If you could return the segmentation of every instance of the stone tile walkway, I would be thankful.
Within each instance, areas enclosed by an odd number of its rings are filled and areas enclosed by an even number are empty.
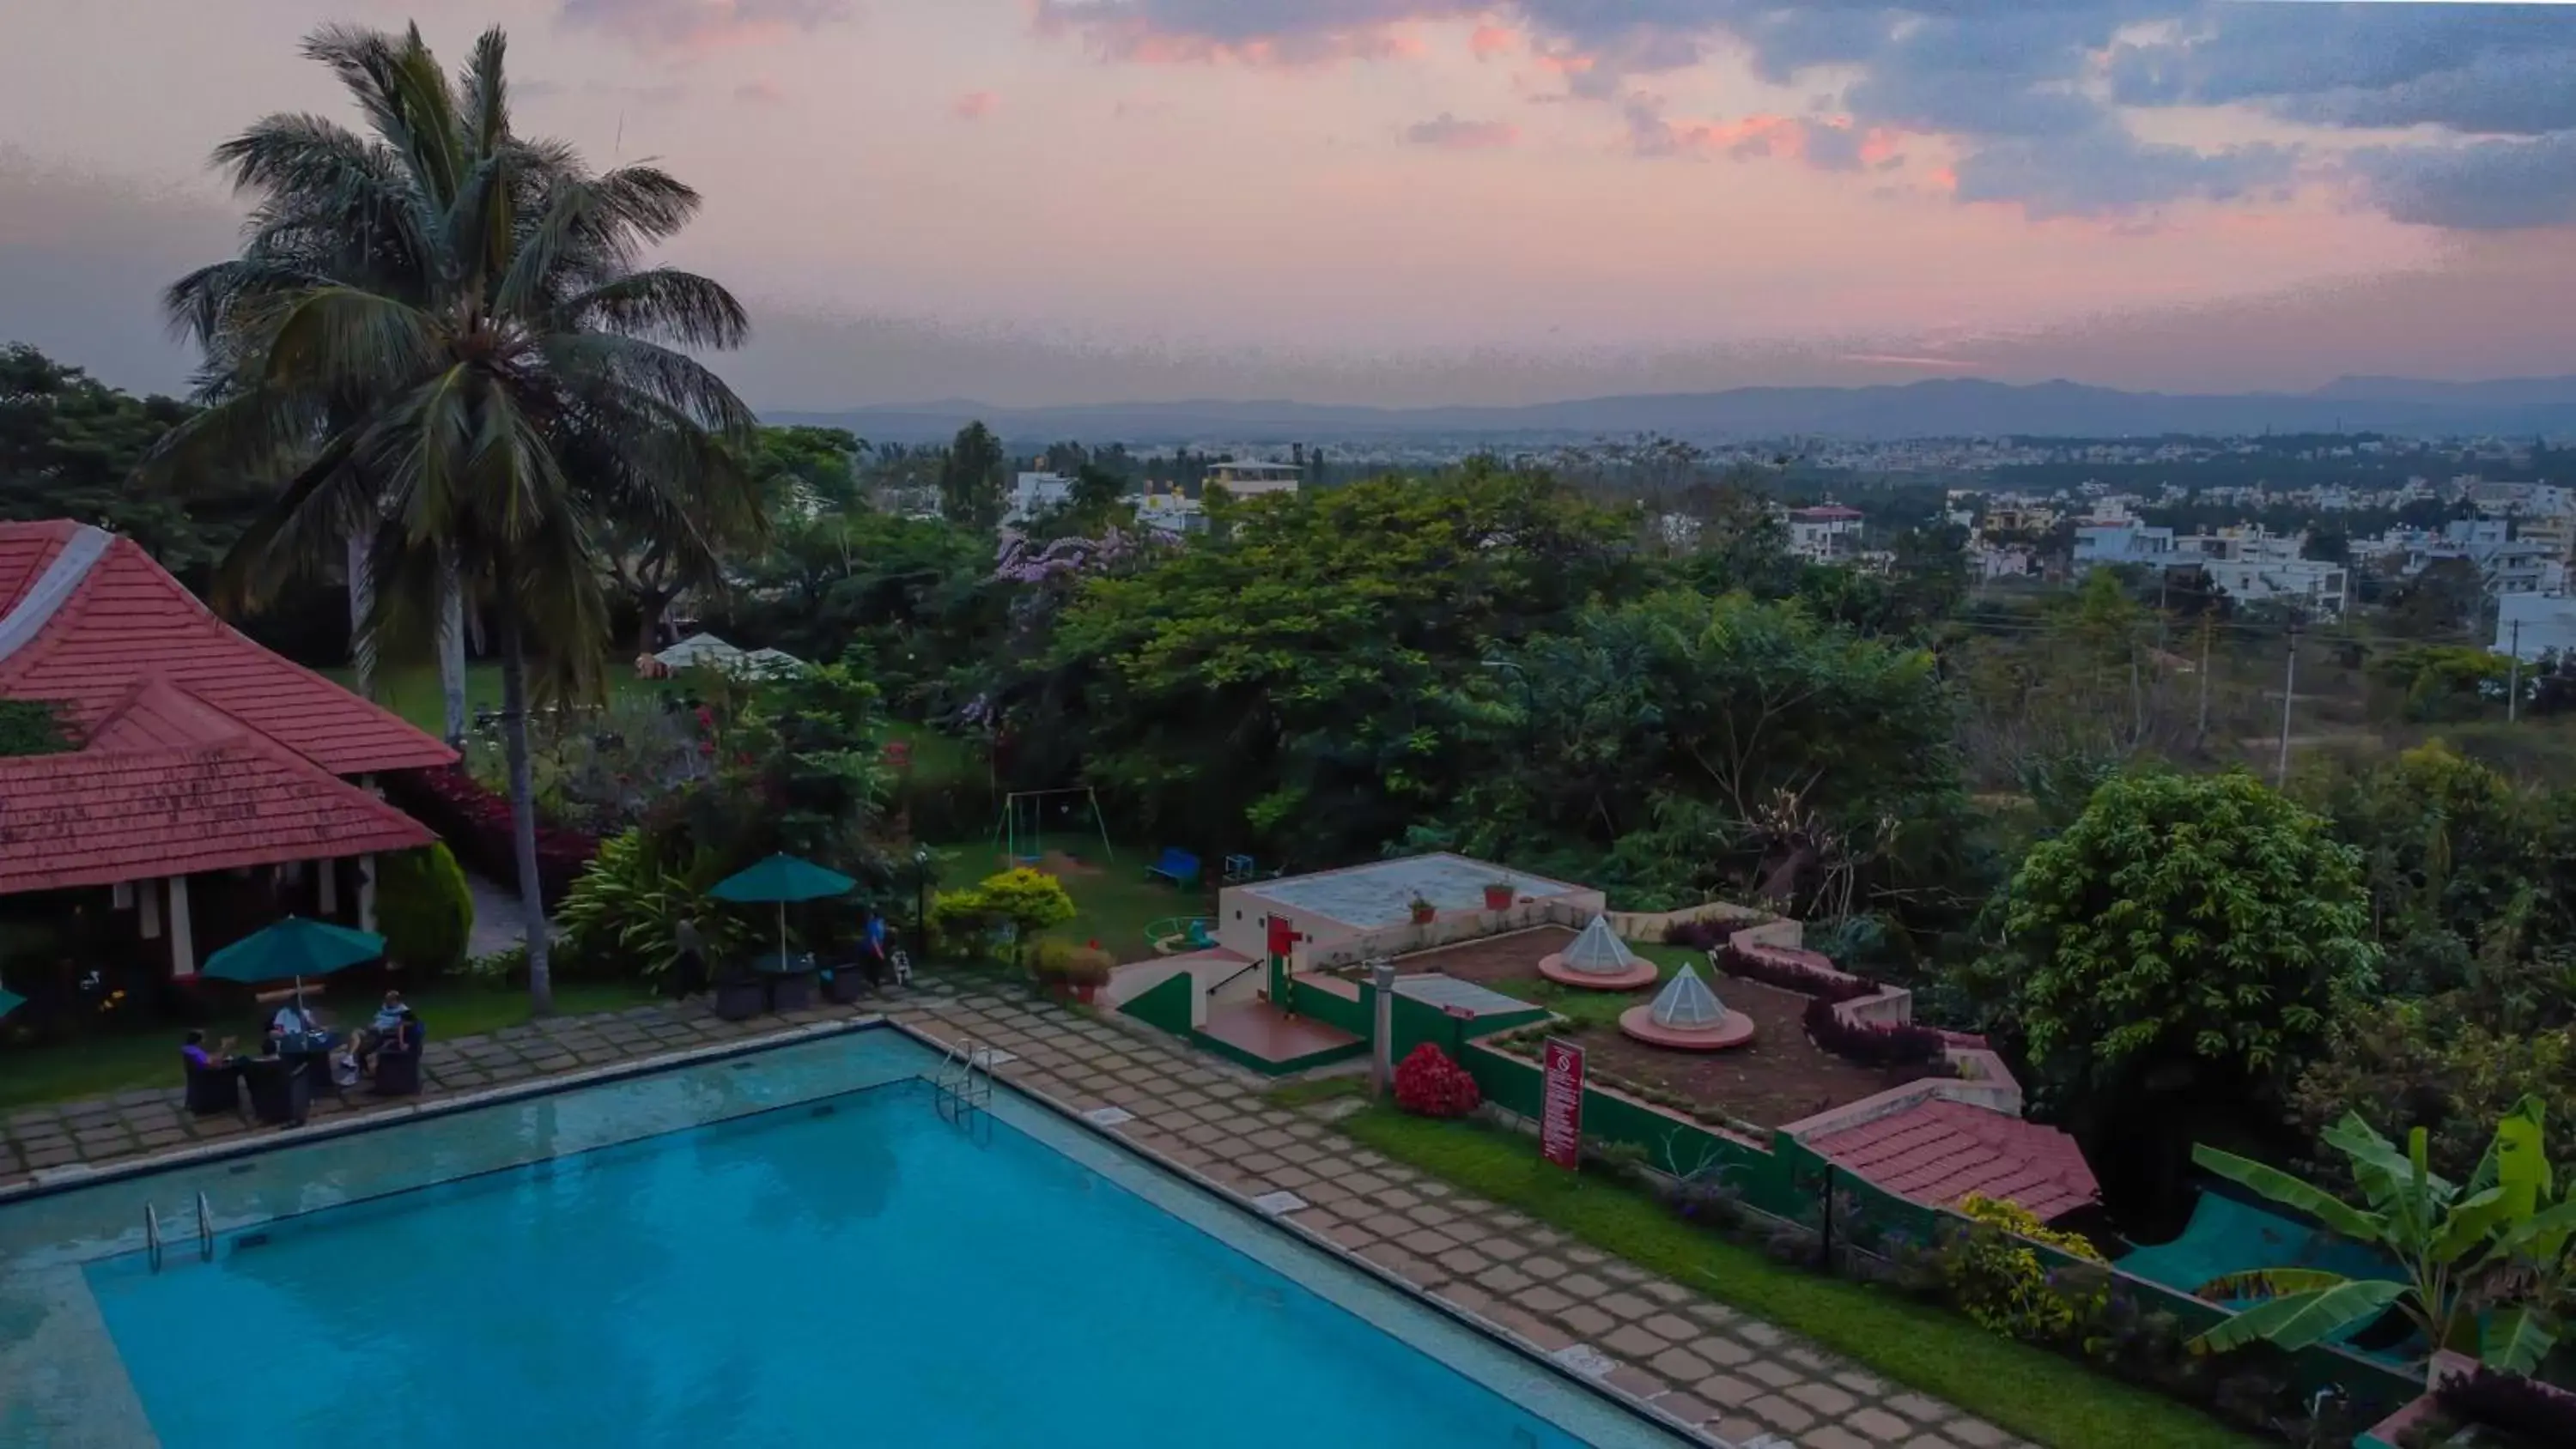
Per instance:
[[[773,1032],[784,1026],[848,1016],[877,1008],[829,1007],[732,1023],[717,1019],[701,1004],[682,1006],[651,1004],[608,1013],[561,1017],[508,1028],[487,1035],[428,1041],[423,1062],[423,1092],[417,1097],[379,1098],[362,1083],[341,1099],[326,1091],[314,1097],[308,1122],[318,1124],[372,1112],[400,1110],[446,1097]],[[0,1117],[0,1189],[14,1186],[53,1169],[103,1166],[138,1156],[256,1135],[290,1135],[296,1130],[243,1122],[237,1115],[195,1116],[186,1111],[176,1083],[167,1089],[143,1089],[72,1103],[15,1110]]]
[[[1721,1443],[1745,1449],[2028,1449],[1997,1428],[1922,1395],[1910,1393],[1787,1333],[1351,1142],[1315,1116],[1266,1103],[1259,1079],[1129,1024],[1006,996],[967,994],[893,1009],[890,1016],[944,1042],[965,1038],[1012,1055],[997,1074],[1012,1085],[1093,1118],[1130,1143],[1259,1206],[1310,1239],[1343,1250]]]
[[[963,1037],[1012,1055],[997,1071],[1010,1084],[1095,1119],[1136,1147],[1260,1207],[1317,1244],[1348,1253],[1718,1442],[1741,1449],[2028,1449],[1990,1425],[1892,1385],[1791,1335],[1350,1142],[1317,1117],[1266,1103],[1261,1079],[1132,1025],[1002,993],[930,982],[886,1001],[724,1023],[699,1006],[655,1005],[529,1024],[478,1037],[429,1042],[421,1097],[385,1100],[355,1089],[345,1105],[326,1095],[313,1104],[316,1123],[769,1033],[796,1025],[878,1010],[943,1042]],[[201,1143],[291,1131],[186,1114],[176,1088],[14,1112],[0,1120],[0,1189],[54,1169],[96,1167]]]

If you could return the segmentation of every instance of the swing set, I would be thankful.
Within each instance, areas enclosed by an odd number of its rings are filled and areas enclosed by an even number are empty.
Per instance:
[[[1106,863],[1115,866],[1115,857],[1094,787],[1062,787],[1053,789],[1012,792],[1005,796],[1005,807],[994,831],[994,843],[1005,848],[1007,861],[1014,866],[1037,867],[1044,855],[1043,839],[1052,824],[1057,834],[1081,830],[1079,812],[1087,806],[1090,821],[1101,842]]]

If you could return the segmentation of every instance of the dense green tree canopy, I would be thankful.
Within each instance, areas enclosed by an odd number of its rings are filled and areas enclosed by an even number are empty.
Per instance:
[[[2103,785],[2071,829],[2032,848],[1999,905],[2014,1008],[2030,1056],[2059,1081],[2114,1078],[2157,1060],[2196,1059],[2248,1080],[2292,1070],[2321,1043],[2330,1017],[2345,998],[2374,984],[2378,963],[2357,851],[2334,840],[2326,822],[2239,771],[2204,777],[2157,773],[2119,777]]]
[[[1380,481],[1219,506],[1214,538],[1089,583],[1059,622],[1049,660],[1062,708],[1080,715],[1091,777],[1149,813],[1153,826],[1215,850],[1261,840],[1317,863],[1375,850],[1451,789],[1459,759],[1446,742],[1458,723],[1458,690],[1492,652],[1564,626],[1576,609],[1615,587],[1622,521],[1540,477],[1480,464],[1429,482]]]

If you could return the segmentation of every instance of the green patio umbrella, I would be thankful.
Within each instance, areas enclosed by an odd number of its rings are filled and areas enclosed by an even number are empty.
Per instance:
[[[800,858],[781,853],[773,855],[718,883],[708,893],[715,898],[740,903],[776,903],[778,908],[779,958],[783,969],[786,957],[784,904],[839,896],[853,889],[855,880]]]
[[[255,983],[292,978],[300,1005],[303,977],[326,975],[383,958],[386,943],[381,935],[291,915],[214,953],[205,963],[202,974],[215,979]]]
[[[24,1003],[26,998],[0,987],[0,1017],[5,1017]]]

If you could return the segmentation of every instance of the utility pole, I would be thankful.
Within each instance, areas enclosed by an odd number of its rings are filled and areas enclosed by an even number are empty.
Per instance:
[[[2295,672],[2300,626],[2294,618],[2289,628],[2282,717],[2275,781],[2276,790],[2285,789],[2290,753],[2290,735],[2295,694]]]
[[[2199,691],[2197,723],[2194,743],[2196,749],[2205,742],[2208,731],[2212,645],[2214,630],[2213,617],[2204,606],[2201,618],[2201,640],[2198,683]]]
[[[2510,680],[2508,698],[2508,723],[2514,723],[2518,717],[2519,681],[2519,636],[2520,620],[2510,623],[2511,653]]]

